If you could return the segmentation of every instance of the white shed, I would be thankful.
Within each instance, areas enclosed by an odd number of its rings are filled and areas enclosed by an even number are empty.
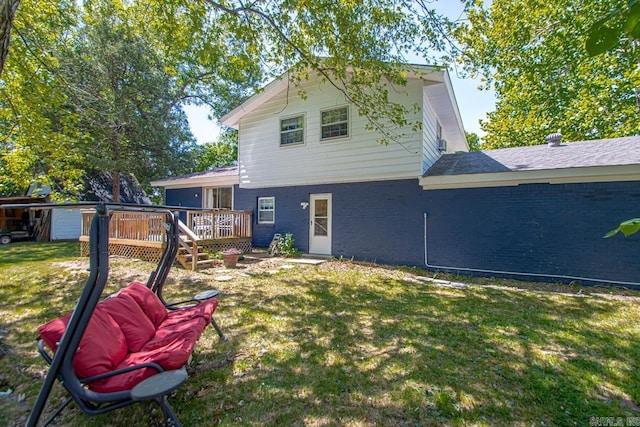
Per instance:
[[[63,209],[60,208],[51,210],[51,240],[78,240],[81,234],[81,229],[82,217],[80,209]]]

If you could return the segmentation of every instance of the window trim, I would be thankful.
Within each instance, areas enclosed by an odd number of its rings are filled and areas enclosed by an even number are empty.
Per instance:
[[[202,209],[226,209],[233,210],[234,202],[234,191],[233,186],[207,186],[203,187],[202,204]],[[220,189],[230,189],[231,193],[231,207],[227,208],[220,207],[221,202]],[[213,191],[214,189],[216,193],[217,206],[207,207],[209,196],[209,191]]]
[[[275,224],[275,215],[276,209],[275,200],[275,196],[268,196],[264,197],[258,197],[257,202],[257,223],[260,224]],[[266,209],[261,209],[260,202],[261,200],[265,200],[266,199],[272,199],[273,201],[273,208],[268,210]],[[273,212],[273,219],[270,221],[262,221],[260,218],[260,213],[263,212]]]
[[[332,141],[342,139],[346,139],[350,138],[351,134],[351,115],[349,105],[345,104],[346,105],[334,106],[329,108],[325,108],[320,110],[320,141],[323,142]],[[326,125],[322,123],[322,117],[323,113],[342,109],[346,109],[347,114],[346,125],[347,135],[342,135],[327,137],[322,136],[323,127],[337,124],[344,123],[342,121],[338,122],[331,123]]]
[[[306,116],[304,112],[299,114],[291,115],[290,116],[280,117],[278,122],[279,126],[279,136],[280,134],[279,143],[279,147],[286,147],[304,145],[306,142]],[[297,118],[302,117],[302,129],[297,129],[285,131],[282,130],[282,122],[286,120]],[[282,143],[282,139],[283,133],[290,133],[301,130],[302,130],[302,141],[285,144]]]

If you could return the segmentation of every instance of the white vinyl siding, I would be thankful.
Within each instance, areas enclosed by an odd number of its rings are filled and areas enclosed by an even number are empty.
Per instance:
[[[280,120],[280,146],[286,146],[304,143],[304,115],[300,115],[294,117],[284,118]]]
[[[422,174],[440,157],[442,153],[438,151],[437,147],[438,129],[438,120],[434,111],[431,107],[429,103],[425,100],[423,111],[422,134],[423,143],[422,154]]]
[[[275,197],[259,197],[258,200],[258,224],[275,224]]]
[[[323,111],[321,111],[321,140],[329,140],[347,137],[349,136],[349,110],[347,106],[337,108]]]
[[[243,117],[239,124],[239,151],[240,187],[247,188],[345,182],[357,182],[377,180],[417,178],[422,172],[422,134],[412,130],[410,125],[401,130],[409,135],[399,143],[379,144],[380,135],[365,128],[366,120],[351,109],[348,122],[349,137],[337,144],[327,143],[321,138],[321,112],[344,107],[344,97],[339,91],[328,84],[319,84],[310,81],[304,83],[303,88],[306,92],[306,99],[302,99],[290,91],[283,90],[249,115]],[[291,150],[280,150],[280,119],[304,115],[304,143]],[[411,112],[414,104],[422,105],[422,81],[410,80],[407,86],[400,89],[408,93],[398,93],[391,91],[389,95],[393,100],[406,103]],[[417,112],[409,114],[407,118],[410,124],[421,120],[422,112],[420,107]]]

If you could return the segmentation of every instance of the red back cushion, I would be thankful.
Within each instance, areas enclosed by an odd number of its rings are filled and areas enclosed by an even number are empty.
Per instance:
[[[155,328],[151,321],[133,298],[121,292],[99,303],[119,325],[125,337],[129,352],[137,352],[155,335]]]
[[[124,334],[114,319],[98,305],[88,324],[75,355],[73,363],[74,369],[79,378],[85,378],[111,371],[122,361],[127,353],[127,344]],[[70,320],[71,312],[38,328],[38,332],[43,340],[51,350],[55,351]]]
[[[127,295],[134,299],[151,321],[156,329],[160,325],[167,315],[167,310],[157,296],[148,288],[144,285],[138,282],[132,282],[125,288],[120,291],[120,295]]]

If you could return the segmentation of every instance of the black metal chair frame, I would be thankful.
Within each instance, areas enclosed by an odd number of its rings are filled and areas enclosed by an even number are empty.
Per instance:
[[[108,278],[109,256],[108,244],[110,213],[116,211],[157,212],[166,214],[166,244],[157,267],[151,274],[146,285],[155,293],[168,310],[174,310],[186,303],[195,303],[214,297],[218,292],[207,292],[188,300],[175,303],[167,303],[162,296],[163,287],[177,253],[179,244],[178,215],[166,206],[152,206],[111,203],[80,203],[62,205],[52,204],[28,205],[28,208],[95,207],[95,214],[91,224],[90,235],[90,272],[83,290],[56,351],[52,356],[47,353],[41,339],[38,345],[39,352],[50,365],[49,370],[27,422],[27,427],[35,427],[38,423],[56,379],[60,381],[71,396],[42,425],[49,425],[73,399],[84,413],[96,415],[127,406],[141,400],[153,400],[162,407],[165,425],[182,426],[165,397],[180,384],[169,387],[164,391],[161,387],[152,394],[140,393],[144,396],[132,396],[132,390],[107,393],[94,392],[85,385],[101,379],[144,368],[154,368],[160,373],[165,372],[162,367],[154,363],[146,363],[88,378],[78,379],[73,368],[73,359],[85,330],[101,297]],[[213,318],[211,322],[222,341],[227,339]],[[8,207],[17,207],[23,205],[4,205]],[[186,373],[178,381],[186,380]]]

